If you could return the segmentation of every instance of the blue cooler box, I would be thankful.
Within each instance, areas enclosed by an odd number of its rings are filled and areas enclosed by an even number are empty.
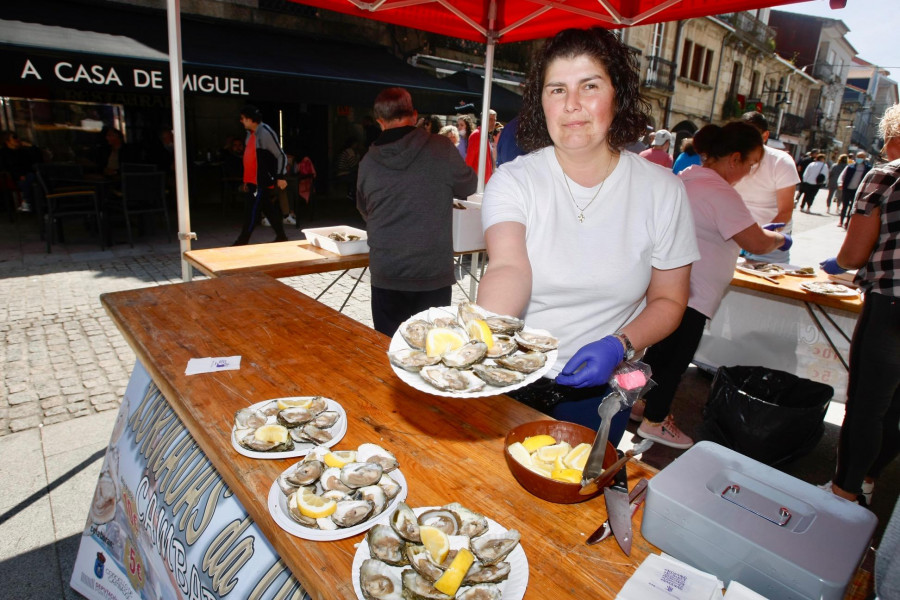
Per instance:
[[[736,580],[771,600],[809,599],[840,600],[867,548],[877,523],[876,517],[868,510],[715,443],[703,441],[696,444],[649,481],[641,529],[644,538],[665,552],[697,568],[715,575],[726,583]]]

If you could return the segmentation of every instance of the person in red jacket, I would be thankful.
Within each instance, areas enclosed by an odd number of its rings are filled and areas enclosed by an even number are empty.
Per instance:
[[[479,169],[480,136],[482,127],[480,126],[469,134],[467,145],[467,150],[465,160],[466,164],[470,167],[477,173]],[[484,159],[485,165],[485,182],[486,184],[493,172],[493,160],[490,156],[490,145],[488,143],[486,155]],[[486,130],[492,132],[496,123],[497,114],[495,110],[489,110],[489,123]]]

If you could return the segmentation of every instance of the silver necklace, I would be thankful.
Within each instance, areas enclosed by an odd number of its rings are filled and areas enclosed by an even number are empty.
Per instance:
[[[584,215],[584,211],[588,209],[591,204],[596,200],[605,183],[609,175],[608,169],[611,161],[611,156],[608,162],[606,175],[591,200],[583,207],[579,206],[572,193],[568,181],[568,177],[563,170],[564,181],[573,203],[579,212],[576,218],[577,218],[580,223],[583,223],[585,219]]]

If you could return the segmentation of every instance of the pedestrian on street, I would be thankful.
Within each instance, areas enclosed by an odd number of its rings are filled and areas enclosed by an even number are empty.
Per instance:
[[[826,212],[830,214],[830,209],[832,198],[835,198],[836,212],[839,213],[841,204],[840,195],[835,196],[840,175],[848,163],[849,158],[847,154],[841,154],[835,163],[830,169],[828,181],[828,194],[826,198]]]
[[[671,133],[665,129],[661,129],[653,134],[653,139],[650,148],[641,152],[640,156],[654,163],[670,169],[673,167],[673,161],[669,151],[671,145],[672,137]]]
[[[900,289],[900,151],[900,104],[896,104],[886,110],[879,124],[879,134],[884,140],[883,153],[889,162],[869,170],[859,185],[846,237],[837,256],[821,263],[822,269],[829,274],[840,274],[849,269],[858,269],[853,281],[865,292],[863,307],[850,343],[849,376],[844,419],[840,433],[834,479],[821,487],[853,502],[861,496],[868,505],[880,472],[896,458],[900,449]],[[857,164],[856,173],[863,169]]]
[[[826,155],[821,153],[816,156],[815,160],[808,165],[803,172],[801,184],[802,196],[800,207],[801,212],[811,212],[811,207],[819,190],[827,182],[828,174],[828,168],[825,161]]]
[[[488,131],[488,136],[493,130],[496,124],[497,114],[492,108],[489,112],[489,122],[486,126],[482,123],[479,127],[473,130],[467,139],[467,145],[465,161],[477,174],[479,168],[480,140],[482,130]],[[493,172],[493,157],[491,145],[489,136],[486,147],[486,155],[483,160],[485,167],[485,183],[488,182]]]
[[[849,224],[851,211],[854,199],[861,182],[863,178],[868,172],[872,168],[870,164],[866,162],[867,154],[863,151],[859,151],[856,156],[855,162],[848,165],[842,172],[838,180],[838,187],[841,191],[841,206],[838,226],[846,229]]]
[[[403,321],[429,307],[450,305],[454,281],[452,231],[453,198],[466,198],[476,190],[478,176],[464,161],[451,141],[446,136],[429,134],[425,129],[415,127],[417,115],[409,92],[401,87],[384,89],[376,98],[373,112],[383,131],[360,162],[356,198],[357,208],[366,221],[371,279],[371,304],[374,329],[387,335],[393,335]]]
[[[287,188],[286,173],[287,158],[281,147],[276,133],[267,125],[261,122],[261,113],[255,106],[247,105],[240,110],[240,122],[247,132],[244,146],[242,191],[246,193],[245,208],[245,216],[242,230],[232,246],[248,245],[251,236],[260,218],[260,213],[264,213],[276,233],[275,242],[287,241],[279,201],[278,190],[283,190]]]

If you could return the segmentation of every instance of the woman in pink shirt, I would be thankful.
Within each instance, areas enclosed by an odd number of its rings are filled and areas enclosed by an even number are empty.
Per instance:
[[[742,122],[733,122],[722,127],[711,125],[704,126],[693,138],[694,147],[702,158],[702,165],[689,168],[678,174],[684,184],[691,207],[701,259],[692,265],[690,280],[690,299],[680,324],[671,335],[651,347],[643,360],[651,366],[653,378],[658,385],[645,395],[645,406],[638,404],[632,416],[644,415],[637,432],[640,436],[674,448],[688,448],[694,441],[676,427],[670,413],[671,406],[680,378],[689,365],[699,344],[706,321],[713,317],[732,278],[741,247],[756,254],[764,254],[778,248],[786,251],[792,242],[790,236],[760,228],[733,187],[757,165],[763,156],[762,136],[754,127]],[[774,230],[778,224],[766,225]]]

